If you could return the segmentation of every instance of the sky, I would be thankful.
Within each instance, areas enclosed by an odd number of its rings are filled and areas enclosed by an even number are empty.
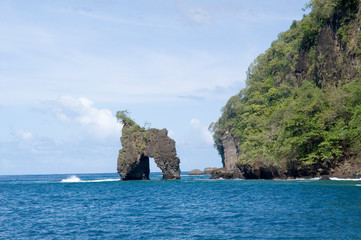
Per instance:
[[[302,9],[309,0],[111,0],[0,0],[0,175],[78,173],[116,173],[117,154],[120,148],[121,124],[117,123],[115,115],[118,110],[128,110],[131,116],[141,127],[148,122],[152,128],[168,128],[168,135],[176,141],[176,147],[182,171],[222,166],[220,157],[213,146],[212,134],[207,127],[221,116],[221,110],[229,98],[245,87],[247,67],[268,48],[280,32],[286,31],[294,20],[300,20],[305,13]],[[151,158],[151,171],[160,171],[155,164]]]

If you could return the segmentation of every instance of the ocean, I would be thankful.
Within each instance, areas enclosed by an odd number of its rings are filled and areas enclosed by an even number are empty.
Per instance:
[[[83,174],[0,176],[0,239],[361,239],[361,180],[348,181],[342,180],[320,181],[315,179],[303,180],[210,180],[208,176],[194,176],[182,175],[180,180],[161,180],[161,173],[151,173],[151,181],[119,181],[119,175],[115,173],[108,174]]]

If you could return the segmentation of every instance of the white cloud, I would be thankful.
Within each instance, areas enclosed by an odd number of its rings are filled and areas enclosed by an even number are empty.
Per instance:
[[[81,125],[89,133],[100,139],[104,139],[115,135],[119,136],[122,126],[117,121],[117,120],[113,113],[108,109],[100,109],[93,106],[93,102],[87,98],[81,97],[78,98],[70,96],[62,96],[56,101],[54,106],[52,106],[52,110],[60,121],[71,124],[71,123],[75,123]]]
[[[192,129],[200,134],[201,138],[208,144],[213,144],[213,138],[211,133],[206,126],[203,126],[200,121],[201,120],[196,119],[192,119],[190,122]]]
[[[17,130],[15,134],[17,138],[18,138],[24,141],[29,141],[33,139],[33,134],[30,132],[22,131],[24,130],[21,129]]]

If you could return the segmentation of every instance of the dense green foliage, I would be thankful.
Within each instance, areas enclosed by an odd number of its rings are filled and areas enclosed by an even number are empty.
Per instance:
[[[293,161],[306,164],[325,163],[354,155],[361,152],[361,79],[348,79],[339,86],[319,86],[314,76],[316,59],[315,46],[320,29],[326,24],[332,24],[336,29],[337,34],[346,47],[350,30],[348,25],[357,12],[359,0],[314,0],[307,5],[312,11],[300,21],[294,21],[288,31],[280,34],[278,38],[265,53],[259,56],[249,68],[247,75],[247,86],[238,95],[231,97],[222,111],[222,117],[210,127],[214,132],[215,145],[223,158],[222,137],[227,133],[231,134],[238,144],[240,152],[240,162],[247,162],[261,159],[266,162],[276,164],[282,161]],[[307,56],[310,63],[306,79],[299,80],[296,73],[296,68],[302,52],[307,52]],[[356,41],[356,46],[361,43]]]

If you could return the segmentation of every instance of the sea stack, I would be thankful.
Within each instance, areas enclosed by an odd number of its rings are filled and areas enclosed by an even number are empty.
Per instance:
[[[158,167],[162,170],[163,179],[180,179],[180,170],[179,165],[180,161],[176,154],[175,141],[167,136],[168,132],[165,128],[160,130],[154,128],[146,129],[137,125],[134,121],[127,117],[125,117],[118,112],[117,117],[122,120],[123,125],[121,141],[123,147],[119,152],[117,164],[117,170],[121,177],[121,180],[148,180],[150,171],[149,164],[149,158],[153,158]]]

